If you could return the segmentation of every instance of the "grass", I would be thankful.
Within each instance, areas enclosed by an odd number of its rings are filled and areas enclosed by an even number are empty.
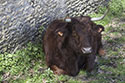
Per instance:
[[[107,26],[108,24],[111,23],[111,19],[116,18],[113,16],[109,16],[112,14],[108,14],[104,20],[95,23],[105,26],[106,26],[104,34],[103,35],[103,40],[107,42],[105,43],[104,44],[104,48],[106,51],[106,56],[101,56],[101,57],[97,55],[98,61],[96,67],[95,65],[95,69],[92,74],[86,72],[81,70],[78,76],[74,77],[72,77],[65,75],[58,76],[53,74],[53,72],[48,68],[47,67],[45,61],[45,56],[43,52],[42,51],[42,45],[40,44],[34,44],[29,42],[25,49],[18,50],[16,53],[12,54],[7,53],[1,54],[0,55],[0,82],[8,83],[125,83],[125,46],[124,48],[125,41],[125,37],[124,30],[121,29],[125,27],[125,23],[121,24],[119,24],[121,25],[116,27],[112,26]],[[100,16],[103,14],[94,14],[90,17]],[[122,15],[122,17],[118,16],[116,17],[119,18],[125,17],[125,15]],[[115,37],[119,34],[121,34],[121,36]],[[110,34],[112,33],[114,37],[113,38]],[[122,0],[122,4],[124,4],[124,0]],[[117,25],[118,23],[119,22],[114,23]]]

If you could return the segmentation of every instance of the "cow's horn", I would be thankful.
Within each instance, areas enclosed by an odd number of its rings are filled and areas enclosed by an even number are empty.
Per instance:
[[[91,21],[98,21],[103,19],[107,14],[109,10],[109,8],[107,8],[107,9],[103,16],[95,18],[91,18]]]
[[[71,18],[70,17],[66,17],[65,20],[65,22],[71,22]]]

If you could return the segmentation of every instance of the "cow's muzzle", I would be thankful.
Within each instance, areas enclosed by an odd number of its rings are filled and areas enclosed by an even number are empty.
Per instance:
[[[81,49],[84,54],[88,54],[92,53],[92,47],[84,47]]]

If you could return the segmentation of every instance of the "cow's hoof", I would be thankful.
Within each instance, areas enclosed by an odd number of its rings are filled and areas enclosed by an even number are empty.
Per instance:
[[[100,48],[98,52],[100,56],[104,56],[106,54],[104,49],[102,48]]]

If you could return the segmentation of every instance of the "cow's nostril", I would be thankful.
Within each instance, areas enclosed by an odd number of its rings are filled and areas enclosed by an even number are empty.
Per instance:
[[[85,54],[91,53],[92,52],[92,48],[90,47],[84,47],[83,49],[82,47],[82,52]]]

